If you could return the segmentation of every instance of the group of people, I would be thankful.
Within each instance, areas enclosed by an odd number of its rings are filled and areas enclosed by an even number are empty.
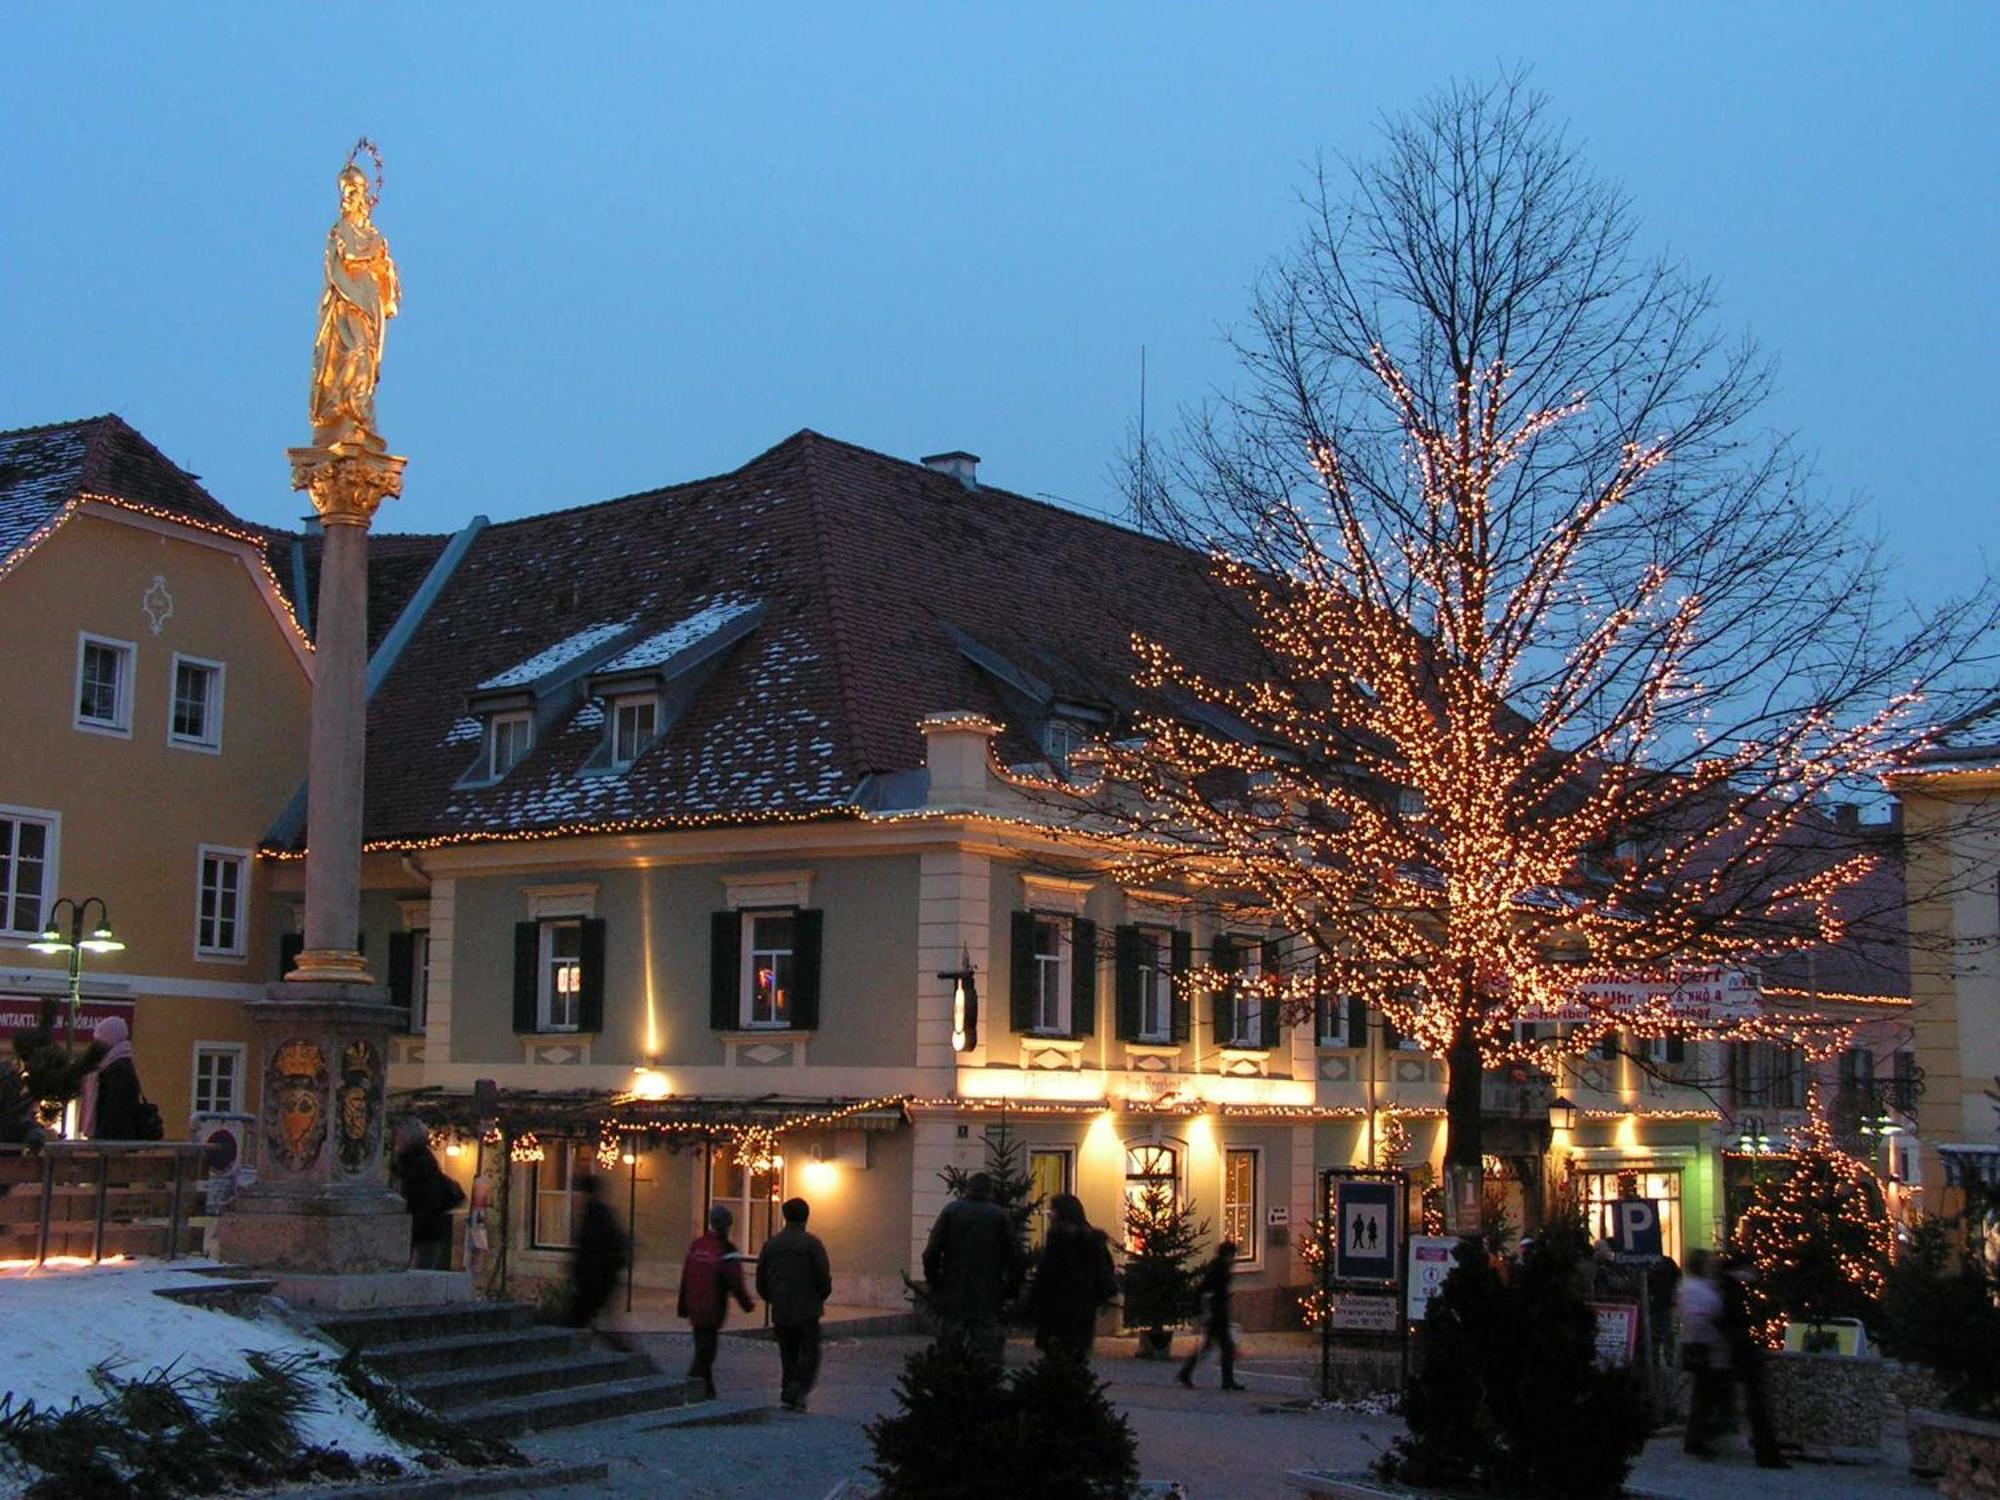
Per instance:
[[[1691,1251],[1678,1293],[1680,1363],[1691,1373],[1692,1387],[1684,1447],[1687,1453],[1702,1458],[1714,1457],[1714,1439],[1734,1427],[1732,1387],[1742,1384],[1756,1464],[1768,1468],[1790,1467],[1781,1455],[1762,1380],[1764,1352],[1753,1335],[1748,1292],[1752,1271],[1739,1257],[1719,1264],[1711,1251]]]

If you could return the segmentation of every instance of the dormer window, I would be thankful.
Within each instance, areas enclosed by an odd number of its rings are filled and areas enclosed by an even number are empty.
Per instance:
[[[1075,720],[1053,715],[1043,723],[1041,738],[1041,747],[1052,765],[1061,770],[1068,771],[1070,757],[1089,742],[1089,736],[1085,725]]]
[[[659,717],[659,700],[654,694],[615,696],[611,701],[609,719],[611,769],[622,770],[633,764],[651,743],[657,733]]]
[[[532,716],[525,711],[494,714],[487,724],[485,766],[487,780],[498,781],[526,756],[532,744]]]

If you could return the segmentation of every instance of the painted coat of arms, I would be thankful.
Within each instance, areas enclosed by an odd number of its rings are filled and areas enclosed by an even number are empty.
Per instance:
[[[336,1094],[339,1119],[336,1151],[341,1164],[348,1172],[357,1172],[373,1164],[381,1152],[383,1070],[380,1052],[369,1042],[359,1041],[350,1044],[342,1051],[341,1082]]]
[[[280,1045],[273,1054],[266,1076],[264,1095],[264,1133],[270,1150],[277,1163],[296,1172],[308,1171],[318,1160],[327,1136],[326,1104],[329,1080],[326,1058],[317,1044],[299,1038]]]

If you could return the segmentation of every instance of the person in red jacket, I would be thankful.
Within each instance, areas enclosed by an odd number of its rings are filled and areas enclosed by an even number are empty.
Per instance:
[[[756,1307],[746,1288],[740,1254],[727,1237],[734,1217],[727,1205],[715,1204],[708,1214],[709,1231],[692,1242],[682,1269],[677,1310],[689,1322],[694,1342],[694,1357],[688,1378],[702,1380],[708,1400],[716,1397],[713,1369],[721,1329],[732,1297],[747,1313]]]

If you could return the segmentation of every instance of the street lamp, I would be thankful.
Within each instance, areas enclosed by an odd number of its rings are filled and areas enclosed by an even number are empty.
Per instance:
[[[74,1050],[81,997],[82,960],[85,952],[100,954],[124,950],[126,945],[116,938],[108,922],[108,911],[102,898],[89,895],[81,903],[69,898],[60,898],[50,906],[40,937],[26,945],[34,952],[68,955],[68,1005],[65,1032],[65,1047]],[[73,1138],[76,1132],[75,1100],[65,1108],[64,1135]],[[86,931],[89,910],[95,905],[99,920]],[[64,907],[69,911],[69,929],[66,937],[60,922]]]
[[[1566,1132],[1574,1129],[1577,1118],[1577,1106],[1565,1096],[1560,1095],[1551,1101],[1548,1107],[1548,1119],[1552,1130]]]

